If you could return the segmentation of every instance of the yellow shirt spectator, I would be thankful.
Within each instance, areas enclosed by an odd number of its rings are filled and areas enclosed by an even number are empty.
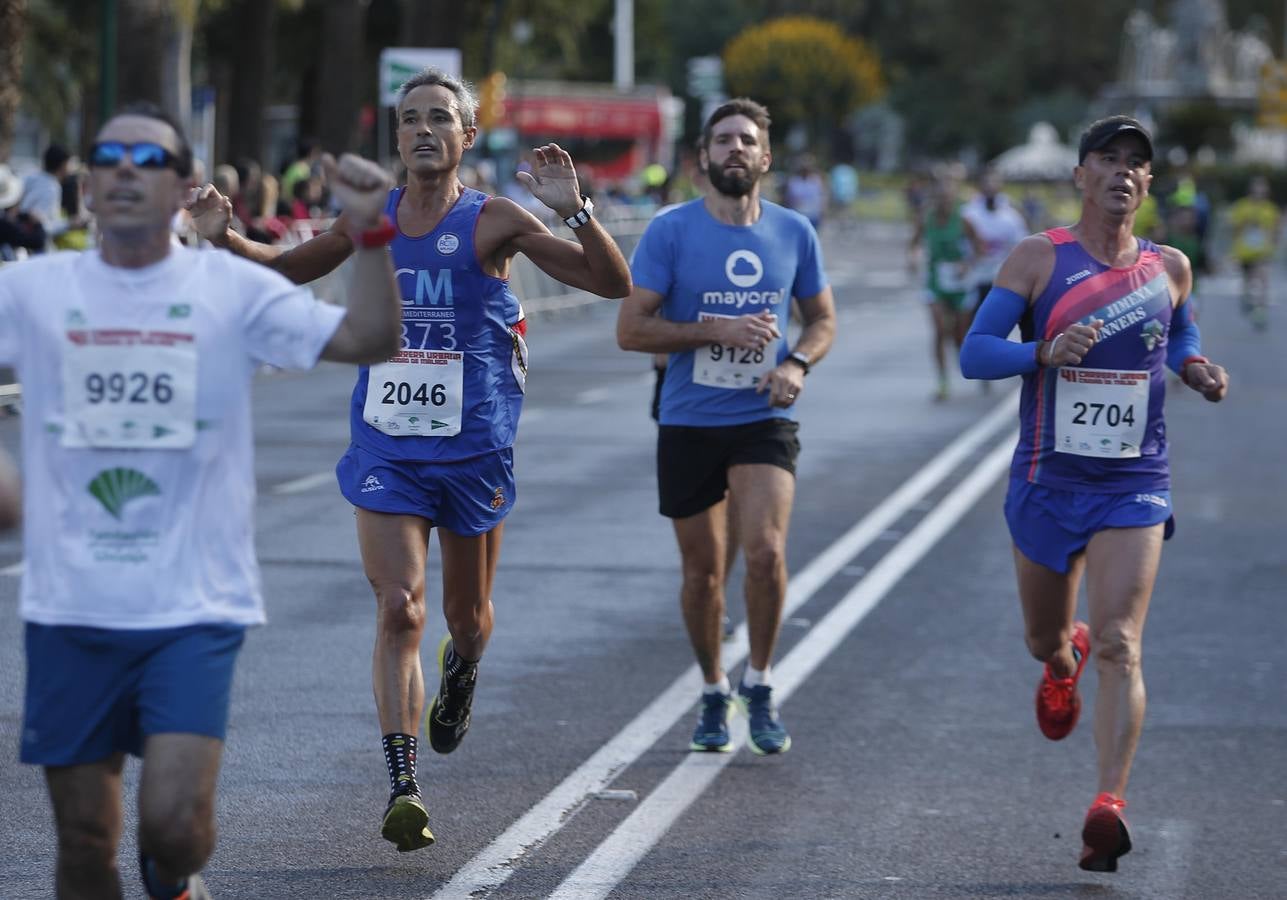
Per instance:
[[[1233,256],[1239,263],[1253,264],[1265,261],[1272,257],[1275,247],[1280,216],[1279,210],[1270,199],[1248,196],[1237,201],[1232,207],[1230,213],[1230,223],[1233,230]]]

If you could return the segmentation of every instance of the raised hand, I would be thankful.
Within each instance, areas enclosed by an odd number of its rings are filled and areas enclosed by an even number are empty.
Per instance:
[[[388,199],[388,193],[393,185],[393,178],[377,163],[352,154],[345,153],[337,160],[329,154],[323,155],[321,162],[332,194],[338,201],[351,225],[361,230],[377,225]]]
[[[201,237],[214,244],[221,245],[225,242],[227,232],[231,225],[233,212],[230,200],[215,189],[211,183],[191,189],[186,205],[194,226]]]
[[[520,171],[515,176],[528,188],[531,193],[564,219],[575,214],[582,208],[583,203],[575,170],[570,155],[557,144],[552,143],[533,149],[536,161],[531,173]]]

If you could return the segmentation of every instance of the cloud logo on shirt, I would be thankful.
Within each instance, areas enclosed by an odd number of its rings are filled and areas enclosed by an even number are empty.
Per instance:
[[[763,275],[764,268],[761,259],[754,252],[747,250],[736,250],[728,256],[725,266],[726,276],[733,285],[740,288],[749,288],[759,283]]]

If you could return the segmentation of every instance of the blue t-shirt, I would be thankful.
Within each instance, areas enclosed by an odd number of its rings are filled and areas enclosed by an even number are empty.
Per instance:
[[[661,425],[715,426],[736,425],[775,417],[792,419],[792,410],[770,407],[768,392],[755,392],[761,376],[783,361],[789,352],[786,336],[791,298],[806,299],[820,294],[827,285],[817,233],[804,216],[762,199],[759,220],[748,226],[725,225],[712,217],[700,198],[663,211],[649,224],[634,253],[631,266],[634,284],[662,295],[661,317],[674,322],[697,322],[704,317],[754,315],[766,310],[775,314],[783,337],[760,353],[715,345],[671,354],[659,406]]]

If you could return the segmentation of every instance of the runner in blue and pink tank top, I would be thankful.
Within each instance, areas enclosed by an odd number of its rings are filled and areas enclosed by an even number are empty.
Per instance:
[[[1082,706],[1077,685],[1093,646],[1100,665],[1094,727],[1099,763],[1097,794],[1084,820],[1081,869],[1116,872],[1117,860],[1131,849],[1123,797],[1143,721],[1145,691],[1140,667],[1142,628],[1160,562],[1162,543],[1173,527],[1163,407],[1167,365],[1210,401],[1222,400],[1229,384],[1225,370],[1201,357],[1199,333],[1188,302],[1193,272],[1183,252],[1133,237],[1134,217],[1151,184],[1152,138],[1138,121],[1122,115],[1095,121],[1082,136],[1074,177],[1084,199],[1078,224],[1025,238],[1006,260],[963,345],[960,364],[966,377],[991,379],[1022,375],[1021,429],[1005,503],[1029,651],[1044,667],[1036,698],[1037,722],[1045,737],[1059,741],[1074,729]],[[1083,573],[1087,575],[1089,624],[1074,620]],[[1022,342],[1007,339],[1018,325]]]
[[[1021,431],[1011,470],[1012,478],[1065,490],[1096,493],[1167,490],[1170,486],[1162,408],[1165,391],[1164,363],[1173,310],[1170,286],[1159,246],[1141,239],[1137,261],[1127,267],[1113,268],[1092,257],[1067,228],[1056,228],[1044,233],[1054,248],[1055,260],[1048,284],[1024,315],[1020,323],[1022,338],[1049,341],[1072,325],[1103,321],[1098,338],[1076,371],[1045,367],[1024,375],[1020,414]]]

